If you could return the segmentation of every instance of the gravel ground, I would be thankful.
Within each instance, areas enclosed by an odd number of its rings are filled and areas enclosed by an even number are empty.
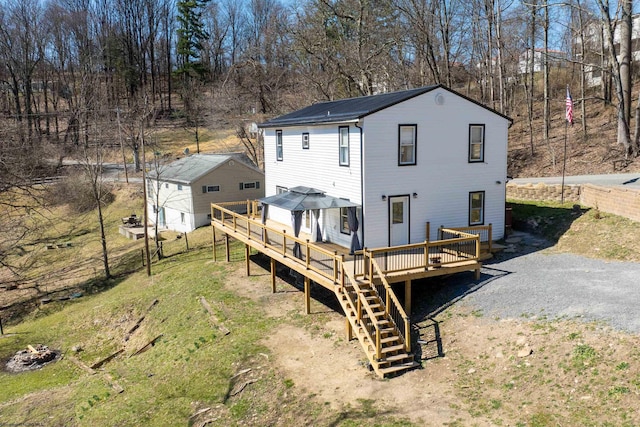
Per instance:
[[[562,318],[602,321],[617,329],[640,334],[640,263],[633,263],[597,260],[570,254],[554,254],[542,250],[549,243],[525,233],[517,232],[508,238],[509,247],[491,260],[484,263],[481,280],[470,285],[465,274],[457,275],[449,279],[448,285],[457,289],[456,293],[468,304],[488,315],[504,318],[535,317],[551,319]]]

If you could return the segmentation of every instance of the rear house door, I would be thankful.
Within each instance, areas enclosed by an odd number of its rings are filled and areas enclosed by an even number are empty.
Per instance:
[[[390,246],[404,245],[409,243],[409,196],[395,196],[390,197],[389,208],[389,226]]]

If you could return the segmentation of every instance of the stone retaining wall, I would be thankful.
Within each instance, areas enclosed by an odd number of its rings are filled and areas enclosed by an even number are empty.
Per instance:
[[[547,185],[542,183],[534,184],[517,185],[509,182],[506,187],[506,194],[508,199],[547,201],[556,201],[560,202],[562,198],[562,185]],[[576,185],[569,186],[565,184],[564,193],[564,197],[565,201],[580,202],[580,196],[581,190],[580,186]]]
[[[564,201],[575,202],[587,207],[596,208],[601,211],[625,217],[640,222],[640,190],[617,187],[603,187],[590,184],[564,186]],[[517,200],[560,201],[562,192],[561,185],[546,185],[541,183],[535,184],[518,185],[508,182],[506,189],[507,198]]]
[[[602,187],[589,184],[582,185],[580,202],[582,205],[592,207],[604,212],[610,213],[631,219],[636,221],[640,221],[640,191],[634,189],[630,189],[617,187]]]

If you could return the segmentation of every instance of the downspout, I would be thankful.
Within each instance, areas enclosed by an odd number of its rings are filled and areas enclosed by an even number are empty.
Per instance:
[[[362,248],[366,247],[365,242],[365,223],[364,219],[365,217],[364,188],[364,173],[363,150],[363,128],[358,125],[356,121],[355,126],[360,130],[360,180],[361,178],[360,185],[361,200],[362,206],[361,231],[362,235],[361,244]]]

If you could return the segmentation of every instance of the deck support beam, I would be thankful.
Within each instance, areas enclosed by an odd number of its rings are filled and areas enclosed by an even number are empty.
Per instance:
[[[306,275],[304,278],[304,284],[305,304],[305,310],[306,314],[310,314],[311,313],[310,306],[310,280]]]
[[[274,258],[270,258],[270,269],[271,283],[272,293],[276,293],[276,261]]]
[[[229,236],[226,232],[225,235],[225,248],[226,262],[230,262],[230,251]]]
[[[247,244],[245,244],[245,256],[246,272],[247,276],[250,276],[250,246]]]
[[[350,322],[348,317],[345,317],[346,326],[346,330],[347,342],[351,341],[353,338],[353,330]]]
[[[406,280],[405,283],[405,293],[404,291],[405,297],[405,308],[404,306],[405,311],[409,317],[410,319],[411,315],[411,311],[412,307],[411,300],[411,290],[412,292],[411,285],[411,280]]]
[[[212,232],[213,250],[213,261],[215,262],[217,261],[216,250],[216,227],[214,226],[212,226]]]

